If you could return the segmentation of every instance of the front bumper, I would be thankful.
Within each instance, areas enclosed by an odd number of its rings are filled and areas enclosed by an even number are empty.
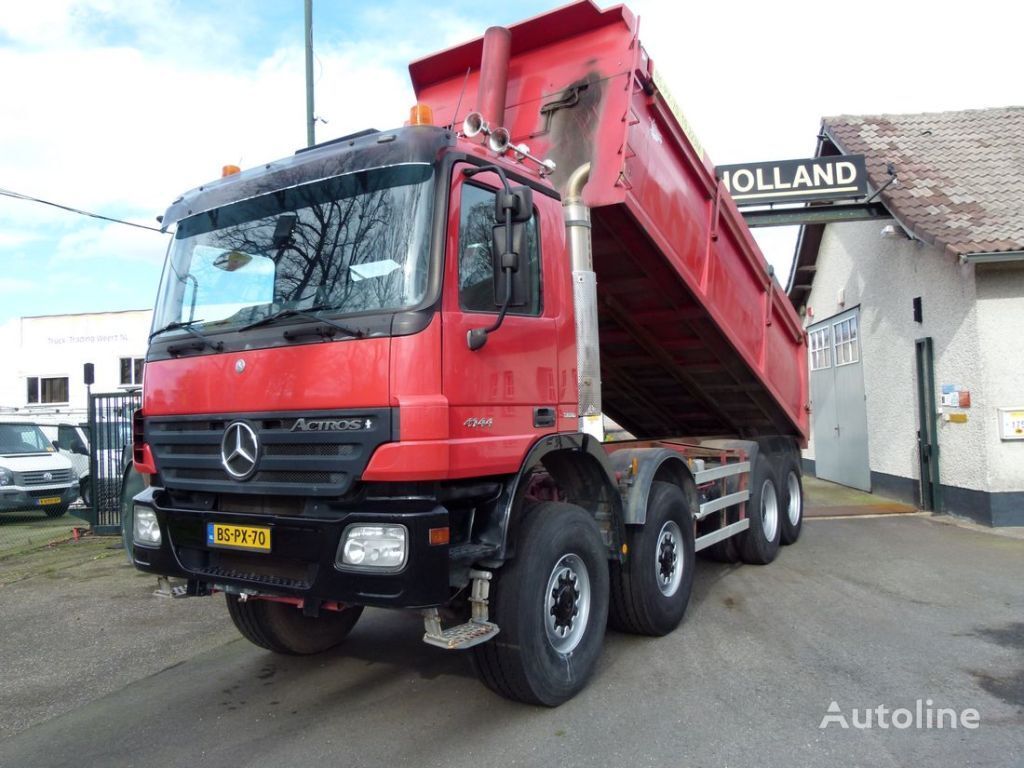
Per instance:
[[[161,546],[151,547],[135,543],[133,557],[136,568],[161,575],[188,579],[213,587],[299,597],[308,600],[388,607],[425,607],[443,604],[449,597],[448,545],[430,545],[429,529],[449,526],[448,510],[431,502],[373,502],[352,511],[329,511],[315,517],[177,509],[168,506],[169,495],[151,487],[136,497],[135,505],[153,508],[161,528]],[[400,572],[379,574],[335,567],[336,552],[345,527],[359,523],[374,525],[404,525],[408,532],[408,556],[404,567]],[[263,553],[211,547],[206,544],[207,525],[214,522],[270,528],[271,552]]]
[[[59,505],[64,506],[71,505],[79,496],[79,483],[75,481],[69,485],[65,484],[53,487],[25,486],[5,486],[0,489],[0,512],[30,510],[42,510]],[[50,504],[41,504],[41,500],[51,500],[59,498],[59,502]]]

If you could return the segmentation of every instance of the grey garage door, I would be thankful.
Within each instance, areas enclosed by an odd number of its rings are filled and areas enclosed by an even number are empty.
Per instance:
[[[812,404],[811,421],[815,455],[815,473],[820,478],[867,491],[871,490],[868,456],[867,423],[859,326],[859,306],[808,327],[810,346],[810,388]]]

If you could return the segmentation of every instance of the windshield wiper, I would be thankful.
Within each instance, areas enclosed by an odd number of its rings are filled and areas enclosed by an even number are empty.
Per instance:
[[[187,348],[201,350],[208,347],[220,352],[223,348],[223,342],[211,342],[208,337],[192,326],[204,321],[200,319],[186,321],[174,321],[151,333],[149,337],[150,342],[156,336],[165,332],[173,330],[183,330],[195,337],[198,341],[187,344],[172,345],[168,347],[168,352],[172,354]]]
[[[364,335],[362,331],[351,329],[334,321],[324,317],[318,313],[332,308],[326,305],[317,305],[305,309],[285,308],[246,325],[239,329],[239,332],[262,326],[271,324],[281,319],[292,317],[303,317],[315,320],[319,322],[337,329],[350,336],[360,338]],[[289,338],[299,334],[286,332],[284,337]]]

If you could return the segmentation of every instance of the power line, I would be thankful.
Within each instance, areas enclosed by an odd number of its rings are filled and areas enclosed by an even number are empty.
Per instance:
[[[17,199],[39,203],[73,213],[109,222],[121,224],[164,234],[164,231],[158,228],[91,212],[24,194],[0,188],[0,195]]]

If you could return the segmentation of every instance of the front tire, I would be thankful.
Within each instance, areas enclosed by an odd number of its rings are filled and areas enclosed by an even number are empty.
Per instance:
[[[742,560],[746,563],[764,565],[773,561],[779,551],[781,531],[780,510],[780,496],[776,479],[770,463],[764,454],[759,453],[756,458],[751,476],[751,491],[747,506],[747,515],[750,522],[748,529],[739,535],[737,547]]]
[[[305,616],[300,609],[291,604],[259,599],[240,600],[237,595],[226,594],[228,611],[236,627],[245,638],[256,645],[276,653],[288,655],[310,655],[325,651],[339,644],[347,637],[362,613],[363,606],[353,606],[341,611],[324,611],[315,617]]]
[[[69,508],[69,504],[60,504],[54,506],[44,507],[43,511],[47,518],[55,519],[64,516],[67,512]]]
[[[792,458],[787,458],[783,463],[783,470],[780,474],[782,484],[781,535],[781,544],[788,545],[795,543],[801,534],[803,521],[804,501],[800,471],[796,461]]]
[[[501,630],[496,639],[473,648],[472,662],[482,682],[493,691],[511,700],[554,707],[573,697],[586,685],[600,656],[607,619],[609,586],[608,553],[596,523],[586,511],[574,505],[557,502],[540,502],[526,511],[516,541],[516,556],[497,572],[491,599],[492,618]]]
[[[684,492],[678,486],[663,482],[653,482],[649,493],[645,525],[627,530],[628,556],[625,564],[613,562],[611,568],[611,597],[608,620],[612,627],[621,631],[653,636],[663,636],[674,630],[683,618],[692,590],[695,560],[693,519]]]

